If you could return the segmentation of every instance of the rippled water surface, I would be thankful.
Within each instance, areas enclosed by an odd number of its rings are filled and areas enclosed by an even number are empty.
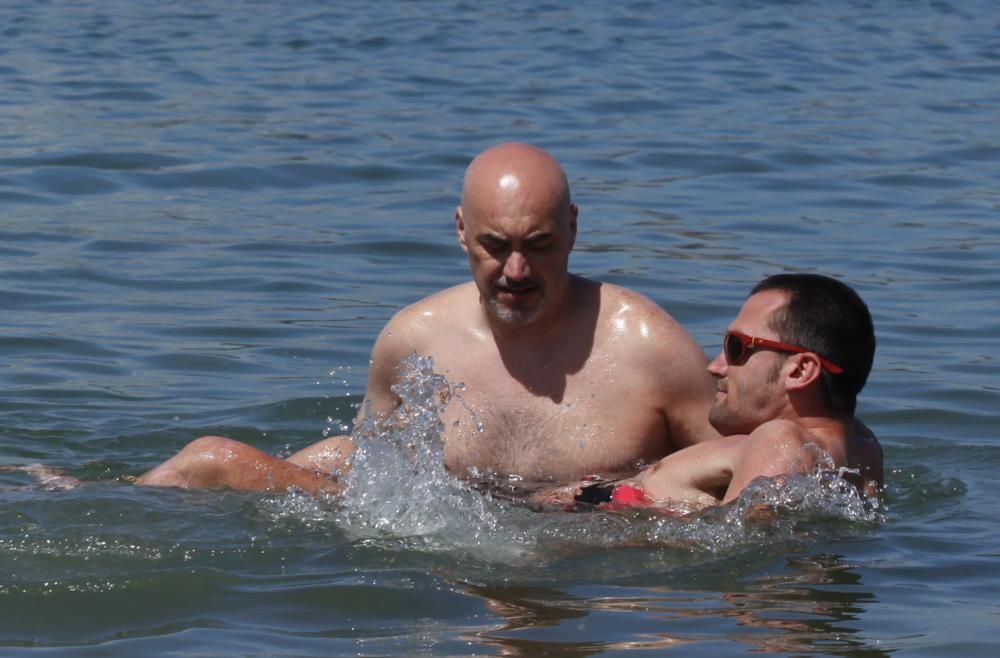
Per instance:
[[[683,655],[995,656],[1000,648],[997,397],[1000,126],[1000,16],[991,2],[436,2],[10,2],[0,4],[0,464],[54,464],[89,482],[79,489],[50,491],[22,472],[0,471],[0,654],[85,656],[620,655],[635,651]],[[821,271],[851,282],[866,298],[875,318],[880,351],[859,411],[884,441],[888,474],[882,508],[862,513],[815,481],[800,482],[800,497],[772,524],[709,515],[691,523],[607,514],[539,515],[463,488],[426,457],[408,470],[393,451],[368,453],[372,468],[344,504],[298,496],[136,489],[123,478],[160,462],[197,435],[221,432],[282,455],[349,425],[364,387],[369,349],[382,324],[401,306],[469,276],[451,226],[463,169],[475,152],[505,139],[536,142],[563,161],[582,212],[573,270],[637,289],[669,309],[711,353],[752,283],[783,269]]]

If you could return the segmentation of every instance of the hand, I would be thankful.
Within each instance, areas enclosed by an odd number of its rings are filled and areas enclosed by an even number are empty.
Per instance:
[[[528,497],[528,503],[532,506],[536,506],[548,510],[556,509],[562,511],[570,511],[575,507],[576,503],[575,497],[578,495],[582,487],[580,483],[547,488],[536,491]]]

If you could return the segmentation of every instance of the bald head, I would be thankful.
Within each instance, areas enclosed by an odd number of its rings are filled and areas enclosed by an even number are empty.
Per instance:
[[[569,187],[563,168],[550,154],[539,148],[524,143],[506,143],[489,148],[476,157],[466,170],[462,194],[462,208],[468,220],[470,215],[495,214],[502,206],[507,213],[523,214],[544,209],[559,215],[568,214],[571,204]]]
[[[457,238],[469,259],[472,274],[488,317],[499,326],[521,326],[557,316],[565,307],[571,277],[568,271],[568,260],[576,238],[577,208],[571,202],[566,176],[558,162],[543,150],[526,144],[510,143],[492,147],[475,158],[466,171],[461,204],[455,213]]]

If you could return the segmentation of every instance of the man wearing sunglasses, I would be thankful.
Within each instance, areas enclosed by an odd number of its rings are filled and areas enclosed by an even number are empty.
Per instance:
[[[578,490],[576,501],[620,506],[641,505],[670,507],[676,504],[702,506],[722,504],[735,499],[754,478],[812,472],[821,451],[831,458],[835,466],[854,470],[853,482],[864,495],[876,495],[883,479],[882,450],[874,435],[854,416],[856,400],[870,372],[875,350],[875,335],[867,306],[851,288],[831,278],[814,274],[781,274],[764,279],[753,290],[724,337],[723,349],[707,367],[718,383],[708,420],[724,437],[692,446],[671,454],[630,480],[614,484],[597,484]]]

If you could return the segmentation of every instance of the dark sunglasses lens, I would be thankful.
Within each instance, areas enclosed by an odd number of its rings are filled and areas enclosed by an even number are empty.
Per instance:
[[[736,336],[727,333],[724,340],[724,349],[727,361],[732,365],[737,365],[741,364],[745,356],[745,351],[743,342]]]

